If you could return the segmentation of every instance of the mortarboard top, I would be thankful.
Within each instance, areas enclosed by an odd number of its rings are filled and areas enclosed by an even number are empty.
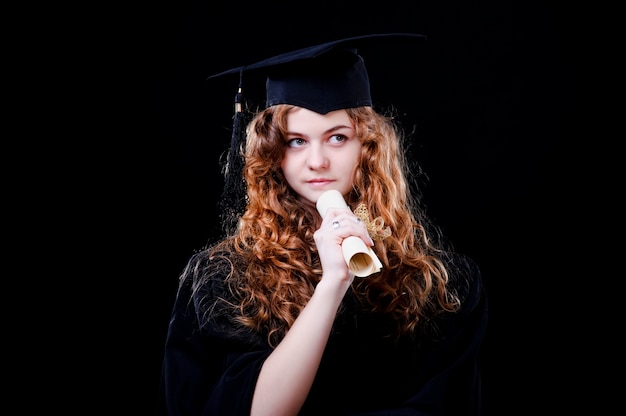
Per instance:
[[[244,72],[266,78],[266,107],[281,104],[291,104],[323,114],[337,110],[372,105],[369,79],[363,58],[359,55],[358,48],[411,45],[425,39],[425,35],[406,33],[386,33],[365,35],[341,39],[304,48],[272,57],[249,65],[233,68],[208,77],[210,79],[235,74],[239,74],[239,83],[238,92],[235,97],[235,111],[230,148],[225,168],[225,182],[220,205],[223,228],[228,232],[236,231],[238,220],[245,210],[246,202],[246,186],[243,180],[243,168],[244,162],[241,148],[246,142],[242,108]]]
[[[395,45],[414,42],[425,39],[425,35],[406,33],[388,33],[358,36],[332,41],[282,54],[249,65],[233,68],[209,77],[209,79],[231,74],[240,74],[240,90],[245,72],[254,72],[266,77],[266,107],[278,104],[290,104],[306,108],[321,114],[340,109],[372,105],[368,75],[363,58],[358,53],[358,48]]]

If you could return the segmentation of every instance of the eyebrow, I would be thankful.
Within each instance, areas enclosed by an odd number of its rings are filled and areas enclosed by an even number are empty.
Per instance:
[[[338,130],[347,129],[353,130],[353,127],[348,125],[339,125],[331,127],[322,133],[324,135],[332,133]],[[301,136],[305,136],[307,135],[301,133],[288,131],[287,135]]]

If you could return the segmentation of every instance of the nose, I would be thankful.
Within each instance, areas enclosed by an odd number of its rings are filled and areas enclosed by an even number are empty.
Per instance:
[[[315,143],[310,146],[309,151],[308,159],[307,161],[309,169],[313,170],[317,170],[327,168],[329,164],[329,160],[326,154],[322,145],[318,143]]]

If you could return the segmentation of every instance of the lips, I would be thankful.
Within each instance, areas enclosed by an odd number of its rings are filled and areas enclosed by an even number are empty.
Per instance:
[[[306,182],[313,185],[321,185],[328,184],[333,182],[333,180],[321,178],[315,178],[317,179],[313,179]]]

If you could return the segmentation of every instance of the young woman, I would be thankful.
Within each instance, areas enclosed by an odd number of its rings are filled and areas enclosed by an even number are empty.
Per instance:
[[[337,41],[270,59],[256,67],[268,72],[267,105],[248,124],[242,173],[245,180],[245,204],[235,226],[222,240],[193,255],[183,273],[166,340],[159,412],[172,415],[480,415],[480,350],[486,329],[487,305],[478,267],[469,259],[447,247],[412,193],[409,174],[402,147],[402,135],[392,118],[374,110],[369,95],[369,82],[362,58],[353,46],[381,39],[376,35]],[[343,254],[342,243],[349,237],[357,237],[374,252],[383,267],[367,276],[355,276]],[[348,207],[335,204],[322,213],[317,208],[318,198],[328,190],[339,191]],[[382,35],[386,42],[415,35]],[[237,174],[233,161],[228,174]],[[240,74],[255,67],[237,68]]]

